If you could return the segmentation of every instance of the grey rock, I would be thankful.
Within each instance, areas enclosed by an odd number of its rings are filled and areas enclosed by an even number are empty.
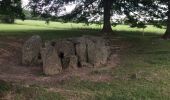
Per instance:
[[[65,57],[72,55],[75,55],[75,49],[74,45],[71,41],[64,39],[60,40],[55,41],[55,49],[57,50],[59,55],[61,55],[61,54]]]
[[[43,72],[47,75],[54,75],[59,74],[62,70],[62,66],[61,61],[58,55],[57,51],[54,46],[52,46],[48,41],[45,45],[45,47],[41,49],[41,53],[43,61]]]
[[[77,38],[76,49],[76,54],[78,57],[79,62],[82,63],[87,62],[87,49],[86,38],[84,37],[79,37],[81,38]]]
[[[106,43],[105,40],[99,37],[93,37],[87,40],[87,46],[88,58],[88,62],[96,67],[103,65],[107,63],[107,60],[109,55],[109,51],[107,45],[106,47]]]
[[[103,38],[94,36],[85,36],[81,37],[77,39],[76,48],[76,55],[77,55],[79,60],[78,60],[81,65],[81,66],[85,66],[88,65],[86,66],[92,65],[96,67],[99,66],[103,65],[107,63],[107,61],[109,54],[109,50],[107,46],[106,47],[106,42]]]
[[[73,55],[71,56],[65,57],[62,61],[63,70],[64,69],[72,69],[70,70],[74,69],[77,69],[78,67],[78,60],[77,56]]]
[[[42,45],[42,40],[40,36],[36,35],[34,36],[33,36],[24,43],[22,50],[22,64],[27,65],[33,65],[38,63],[38,61],[40,54],[40,49]]]

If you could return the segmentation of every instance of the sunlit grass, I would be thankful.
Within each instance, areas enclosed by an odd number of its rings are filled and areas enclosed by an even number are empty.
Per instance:
[[[50,22],[50,24],[49,25],[45,24],[45,21],[41,21],[27,20],[24,21],[18,20],[17,19],[15,24],[0,24],[0,32],[7,32],[22,31],[26,31],[30,30],[33,31],[38,30],[36,31],[41,30],[55,30],[72,29],[97,29],[99,30],[103,27],[96,24],[92,24],[88,25],[81,23],[68,23],[54,22]],[[118,25],[115,27],[113,27],[113,30],[116,31],[122,31],[133,32],[140,31],[138,32],[143,32],[143,29],[135,28],[131,28],[127,25]],[[165,29],[160,29],[155,27],[151,25],[148,25],[146,29],[144,30],[147,34],[148,32],[152,33],[161,34],[165,32]]]

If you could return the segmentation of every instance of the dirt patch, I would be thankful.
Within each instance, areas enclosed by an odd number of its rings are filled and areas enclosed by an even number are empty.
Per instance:
[[[58,75],[52,76],[47,76],[43,75],[42,70],[42,66],[31,66],[33,67],[23,66],[21,64],[21,50],[23,43],[26,40],[21,39],[17,39],[14,37],[8,37],[6,38],[0,38],[0,79],[3,80],[10,82],[22,83],[30,85],[33,84],[55,84],[59,82],[64,80],[68,80],[72,77],[77,77],[81,80],[88,80],[98,82],[107,82],[112,80],[112,76],[111,73],[114,67],[118,65],[116,64],[119,64],[119,57],[118,52],[119,52],[121,47],[120,45],[116,45],[117,49],[114,48],[112,55],[113,54],[111,58],[109,63],[110,63],[109,67],[108,67],[103,70],[103,68],[99,68],[95,69],[91,68],[80,68],[76,70],[69,71],[65,71]],[[110,44],[114,43],[115,40],[116,42],[116,39],[112,39],[114,40],[110,40]]]

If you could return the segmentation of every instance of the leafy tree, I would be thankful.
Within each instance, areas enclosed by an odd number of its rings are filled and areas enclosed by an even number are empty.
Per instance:
[[[170,1],[168,0],[31,0],[30,5],[33,10],[33,12],[35,12],[40,15],[47,16],[52,13],[56,16],[59,15],[57,14],[63,10],[64,10],[64,6],[71,3],[77,3],[76,7],[75,8],[71,13],[61,16],[57,17],[64,19],[64,21],[68,21],[72,20],[75,21],[88,23],[89,22],[89,18],[93,16],[100,15],[98,16],[104,15],[103,20],[103,27],[102,31],[105,33],[109,33],[113,31],[112,30],[111,26],[112,24],[110,20],[112,15],[116,14],[117,15],[126,15],[126,21],[131,27],[146,28],[145,24],[147,24],[151,23],[158,27],[161,27],[164,22],[166,22],[166,17],[167,15],[169,19],[170,13],[169,14],[170,11],[166,13],[165,11],[169,9],[166,9],[168,8],[161,5],[166,5],[168,6]],[[167,24],[167,30],[164,36],[165,37],[170,37],[170,28],[170,24],[168,24]],[[168,19],[168,23],[170,22]]]
[[[126,0],[31,0],[29,4],[31,9],[33,10],[34,14],[36,14],[44,16],[49,16],[49,14],[53,14],[53,16],[58,16],[59,19],[63,18],[62,19],[67,22],[67,21],[73,20],[72,21],[80,22],[89,23],[89,21],[90,17],[94,17],[97,15],[101,16],[101,15],[105,16],[103,18],[103,27],[102,32],[107,33],[111,33],[112,31],[111,25],[112,25],[111,21],[111,16],[114,14],[122,14],[123,12],[121,8],[121,3],[125,1]],[[64,6],[70,4],[76,4],[76,6],[72,12],[68,14],[64,15],[59,15],[59,14],[63,9],[64,11]]]
[[[158,2],[162,3],[162,4],[167,6],[168,7],[164,7],[162,8],[167,10],[167,11],[165,15],[167,18],[166,22],[167,28],[165,34],[163,36],[164,39],[169,39],[170,37],[170,1],[168,0],[161,0]]]
[[[157,27],[160,28],[164,28],[161,26],[166,25],[167,27],[167,29],[164,35],[163,34],[163,38],[168,39],[166,38],[170,38],[170,1],[168,0],[136,0],[136,4],[135,2],[132,2],[131,7],[127,6],[129,7],[124,6],[126,7],[124,8],[131,11],[126,11],[125,9],[125,13],[128,18],[128,22],[132,24],[130,25],[133,27],[144,27],[145,24],[152,24]],[[128,1],[132,1],[134,0],[130,0]],[[128,9],[129,8],[131,9]],[[130,14],[131,13],[133,14]],[[144,24],[141,24],[142,23]]]
[[[142,10],[148,13],[145,14],[149,14],[148,15],[150,19],[148,20],[146,21],[150,23],[151,23],[157,27],[162,28],[162,25],[166,25],[167,26],[165,34],[161,37],[165,39],[166,39],[170,38],[170,0],[140,0],[142,1],[141,3],[145,5]]]
[[[1,22],[8,23],[14,23],[14,19],[17,18],[25,19],[23,18],[25,17],[22,11],[21,0],[0,0],[0,16]]]

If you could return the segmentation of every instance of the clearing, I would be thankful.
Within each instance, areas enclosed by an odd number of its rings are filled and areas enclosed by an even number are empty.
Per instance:
[[[66,23],[51,22],[50,25],[45,25],[43,21],[31,21],[29,20],[24,22],[17,20],[16,24],[11,25],[7,24],[0,24],[0,81],[0,100],[44,100],[111,100],[169,100],[170,98],[170,42],[162,40],[158,37],[166,30],[162,29],[158,29],[152,26],[148,26],[145,30],[145,37],[142,36],[142,29],[132,29],[125,25],[120,25],[114,28],[116,35],[111,35],[106,38],[110,41],[110,45],[114,48],[113,51],[115,54],[114,67],[106,67],[95,69],[91,69],[85,68],[74,71],[68,72],[63,72],[62,74],[50,77],[43,74],[40,66],[26,67],[22,66],[20,62],[21,52],[22,45],[26,39],[35,34],[42,36],[46,40],[59,38],[72,37],[84,35],[101,35],[99,31],[100,27],[95,25],[85,26],[82,24]]]

